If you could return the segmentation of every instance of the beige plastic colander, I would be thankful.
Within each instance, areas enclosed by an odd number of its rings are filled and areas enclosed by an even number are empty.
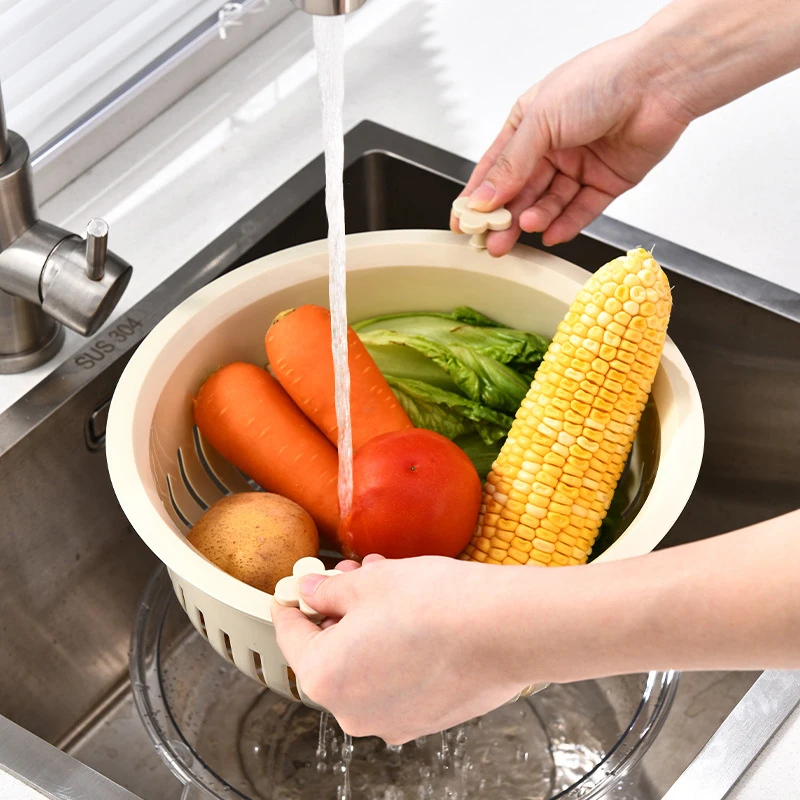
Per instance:
[[[236,359],[264,365],[264,336],[273,317],[282,310],[305,303],[327,304],[327,244],[321,241],[275,253],[236,270],[204,287],[166,316],[139,347],[121,377],[111,405],[107,430],[107,455],[111,479],[120,504],[137,533],[168,568],[179,601],[195,627],[219,653],[247,675],[283,695],[313,706],[297,683],[277,645],[270,614],[270,596],[231,577],[211,563],[187,542],[185,534],[206,508],[228,492],[252,490],[253,485],[203,441],[193,424],[192,397],[211,371]],[[470,247],[464,237],[447,232],[412,230],[348,235],[348,317],[354,320],[397,311],[446,310],[466,304],[511,326],[552,335],[589,273],[557,257],[520,245],[500,261]],[[660,446],[654,483],[636,518],[599,561],[641,555],[653,549],[672,526],[688,500],[700,468],[705,434],[700,397],[688,366],[674,344],[668,339],[652,392],[657,409]]]

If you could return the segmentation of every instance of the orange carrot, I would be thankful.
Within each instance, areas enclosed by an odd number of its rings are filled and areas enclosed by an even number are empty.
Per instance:
[[[265,346],[270,365],[277,379],[299,407],[335,446],[339,442],[335,407],[334,371],[331,344],[330,312],[320,306],[304,305],[277,316],[266,335]],[[350,370],[353,447],[355,451],[367,441],[381,434],[413,427],[409,419],[379,369],[356,333],[348,327],[349,366]]]
[[[201,433],[220,454],[265,489],[290,499],[302,506],[313,518],[321,534],[335,542],[339,515],[337,493],[338,455],[336,450],[303,414],[281,387],[264,369],[248,363],[236,362],[223,367],[208,378],[198,392],[194,406],[195,421]]]

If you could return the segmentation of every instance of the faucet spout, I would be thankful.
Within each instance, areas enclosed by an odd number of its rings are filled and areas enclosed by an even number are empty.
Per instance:
[[[323,16],[332,16],[346,14],[356,10],[365,4],[366,0],[291,0],[297,8],[309,14]]]

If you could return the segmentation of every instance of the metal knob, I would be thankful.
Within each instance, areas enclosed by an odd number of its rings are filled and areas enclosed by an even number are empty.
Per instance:
[[[103,278],[105,271],[105,266],[109,228],[108,224],[103,219],[95,218],[89,222],[86,231],[86,271],[89,278],[94,281],[98,281]]]

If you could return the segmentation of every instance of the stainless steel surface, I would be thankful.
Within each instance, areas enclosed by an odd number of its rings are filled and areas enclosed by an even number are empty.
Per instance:
[[[0,166],[0,250],[4,250],[35,223],[38,217],[32,186],[28,146],[24,139],[12,131],[8,131],[8,140],[10,153]]]
[[[726,800],[735,784],[740,780],[786,720],[800,704],[800,672],[783,672],[770,671],[763,673],[706,745],[698,756],[667,793],[663,800]]]
[[[775,732],[748,768],[731,789],[725,800],[762,800],[766,798],[784,797],[800,785],[800,760],[797,755],[800,751],[800,703],[793,712]]]
[[[103,452],[103,410],[131,353],[153,326],[180,301],[221,274],[259,256],[326,235],[323,162],[317,159],[255,208],[126,313],[92,337],[82,349],[0,417],[0,487],[3,499],[0,521],[0,618],[7,647],[0,648],[0,712],[49,741],[85,741],[75,751],[121,777],[133,771],[123,755],[113,759],[103,752],[106,727],[95,712],[125,676],[129,635],[137,601],[156,563],[122,516],[109,482]],[[666,546],[715,534],[795,508],[800,494],[800,297],[687,251],[605,219],[575,241],[554,251],[588,268],[596,268],[633,241],[655,244],[670,272],[675,291],[675,309],[670,332],[688,360],[700,388],[708,426],[705,459],[693,498],[665,542]],[[348,231],[447,226],[447,207],[472,169],[469,162],[371,123],[364,123],[346,136],[346,198]],[[673,712],[644,766],[664,789],[673,782],[710,737],[726,710],[734,706],[748,686],[740,673],[708,678],[684,675],[675,707],[686,697],[685,712]],[[93,751],[80,734],[91,721]],[[157,755],[141,769],[156,771]],[[154,790],[147,800],[169,796]],[[612,234],[620,239],[618,247],[608,242]]]
[[[346,14],[356,10],[365,4],[366,0],[291,0],[297,8],[309,14],[327,16]]]
[[[242,24],[229,28],[224,40],[220,37],[217,13],[212,15],[110,94],[55,137],[37,149],[31,157],[38,196],[41,202],[45,201],[134,134],[141,128],[240,53],[292,12],[292,5],[285,0],[241,0],[244,18]]]
[[[102,280],[104,274],[107,249],[109,228],[105,221],[99,218],[90,220],[86,232],[86,251],[85,258],[88,277],[94,281]]]
[[[43,268],[49,256],[68,233],[60,228],[37,219],[25,230],[0,252],[0,289],[37,305],[41,305],[41,283]]]
[[[2,165],[10,154],[10,146],[8,140],[8,132],[6,123],[4,106],[2,96],[2,92],[0,89],[0,165]]]
[[[0,290],[0,375],[24,372],[45,363],[59,351],[64,341],[64,330],[56,321],[42,313],[39,306]]]
[[[112,311],[130,279],[132,267],[107,249],[108,226],[101,219],[89,222],[86,244],[68,231],[39,220],[35,203],[28,146],[23,138],[9,131],[7,143],[11,146],[8,156],[0,166],[0,374],[22,372],[44,363],[58,351],[64,338],[57,324],[62,323],[84,335],[94,334]],[[0,129],[4,124],[2,99],[0,95]]]
[[[136,796],[100,774],[6,719],[0,715],[0,777],[4,774],[9,778],[15,779],[21,792],[23,788],[35,790],[39,796],[53,800],[72,798],[76,800],[137,800]],[[9,800],[13,800],[15,794],[4,794]]]
[[[126,675],[128,643],[136,605],[156,561],[129,526],[113,496],[103,452],[89,448],[84,437],[90,413],[109,398],[120,372],[114,368],[96,374],[96,381],[73,396],[72,401],[52,411],[48,419],[0,457],[0,484],[3,499],[0,520],[0,616],[4,646],[0,647],[0,713],[52,743],[63,738],[101,702]],[[0,426],[3,431],[24,421],[6,419]]]

